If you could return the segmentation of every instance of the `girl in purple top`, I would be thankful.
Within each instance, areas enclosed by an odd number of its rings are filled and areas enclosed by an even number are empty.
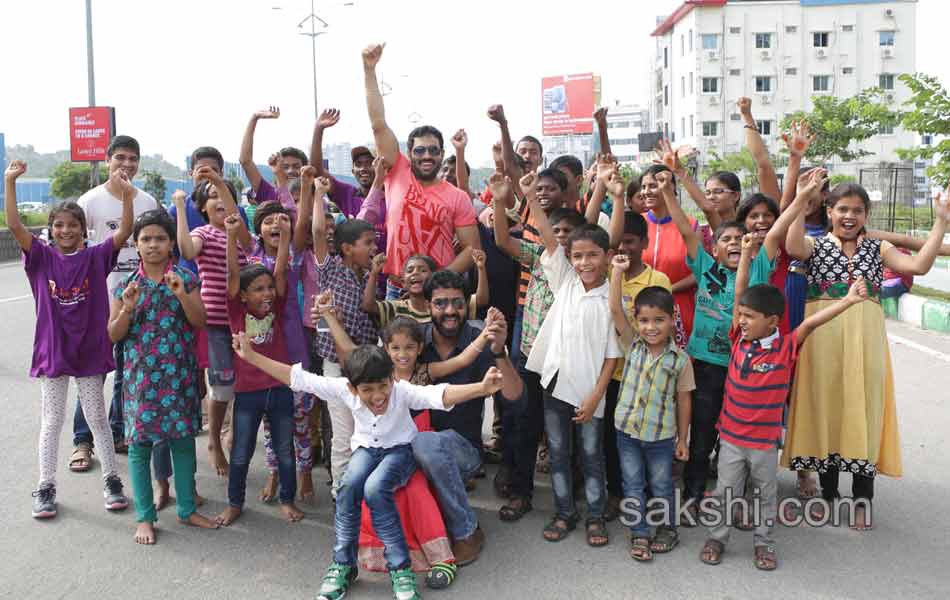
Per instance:
[[[122,172],[118,171],[109,177],[122,194],[123,210],[120,226],[112,237],[97,245],[85,247],[86,225],[83,210],[75,202],[64,202],[54,207],[49,216],[49,227],[52,244],[48,246],[31,234],[20,221],[16,200],[16,179],[26,171],[26,163],[15,159],[5,171],[5,204],[7,224],[24,253],[25,269],[33,293],[37,318],[30,376],[40,378],[42,411],[39,447],[40,477],[37,491],[33,492],[33,517],[50,518],[57,514],[55,479],[59,441],[65,415],[69,377],[75,378],[82,408],[99,446],[104,480],[105,509],[122,511],[128,504],[117,470],[113,440],[106,415],[102,388],[105,375],[114,369],[113,355],[107,332],[109,302],[106,278],[116,265],[119,249],[123,247],[132,230],[134,188]]]
[[[295,230],[292,256],[287,268],[287,286],[286,307],[282,314],[283,333],[290,360],[295,363],[301,363],[305,369],[309,369],[309,354],[297,295],[304,255],[308,253],[303,244],[297,244],[298,239],[306,243],[306,224],[302,224],[304,231]],[[289,226],[291,215],[286,207],[275,201],[269,201],[259,206],[254,219],[254,231],[259,234],[253,249],[248,258],[248,264],[260,263],[274,273],[279,248],[281,223]],[[314,396],[303,392],[294,392],[294,429],[293,433],[299,493],[302,499],[311,500],[314,494],[311,472],[313,467],[310,415],[314,405]],[[260,497],[265,503],[277,499],[278,477],[278,461],[272,445],[269,419],[264,418],[264,446],[269,477]]]

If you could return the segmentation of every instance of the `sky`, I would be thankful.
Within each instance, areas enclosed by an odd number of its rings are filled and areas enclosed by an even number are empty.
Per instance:
[[[372,138],[366,113],[360,51],[370,43],[387,43],[377,72],[392,90],[385,98],[387,119],[399,140],[414,126],[408,118],[414,113],[442,130],[447,139],[460,127],[469,134],[468,159],[474,167],[488,164],[491,144],[498,139],[498,127],[485,116],[489,105],[503,103],[514,138],[541,131],[540,79],[544,76],[594,71],[602,77],[602,104],[646,102],[655,17],[673,12],[680,0],[355,0],[352,5],[318,0],[315,12],[330,26],[317,40],[318,99],[320,108],[341,108],[341,122],[326,134],[325,143],[365,144]],[[292,144],[308,151],[314,121],[311,42],[296,25],[310,14],[310,0],[92,0],[96,104],[116,107],[117,132],[137,137],[144,154],[159,154],[183,168],[185,156],[199,145],[216,145],[228,160],[236,160],[245,126],[252,112],[272,104],[281,107],[281,119],[258,124],[254,157],[259,163],[278,148]],[[0,28],[0,49],[6,73],[0,99],[0,132],[6,133],[6,145],[31,144],[43,153],[68,148],[68,106],[88,106],[84,2],[77,0],[31,0],[5,13]],[[944,23],[950,22],[950,1],[920,0],[917,9],[917,69],[950,84],[950,66],[941,43]]]

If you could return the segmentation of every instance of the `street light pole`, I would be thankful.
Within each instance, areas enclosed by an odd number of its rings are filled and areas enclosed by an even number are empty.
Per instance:
[[[92,11],[91,0],[85,0],[86,16],[86,32],[87,54],[87,69],[88,103],[89,106],[95,106],[95,92],[94,69],[93,46],[92,23]],[[91,165],[90,181],[92,187],[98,186],[100,182],[99,177],[98,162],[93,161]]]
[[[304,23],[310,21],[310,32],[303,31],[299,34],[311,37],[312,51],[313,87],[314,115],[314,120],[319,119],[318,104],[317,67],[316,54],[316,37],[327,32],[324,31],[317,31],[316,27],[318,20],[325,30],[328,26],[328,23],[315,14],[315,0],[311,0],[311,11],[309,15],[298,24],[298,28],[302,28]]]

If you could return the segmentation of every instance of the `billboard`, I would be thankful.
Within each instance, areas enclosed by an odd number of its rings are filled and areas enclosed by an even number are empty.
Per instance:
[[[113,107],[76,107],[69,109],[69,124],[71,161],[78,162],[103,161],[107,160],[106,154],[109,143],[115,132],[115,113]]]
[[[595,106],[595,77],[593,73],[563,75],[542,78],[542,135],[581,134],[590,134],[593,130],[593,114]]]

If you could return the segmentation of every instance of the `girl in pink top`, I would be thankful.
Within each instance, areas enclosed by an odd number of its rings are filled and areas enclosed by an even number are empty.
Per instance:
[[[98,244],[86,247],[86,222],[83,210],[75,202],[64,202],[54,207],[49,216],[49,227],[52,243],[48,246],[31,234],[20,221],[16,200],[16,179],[27,171],[24,161],[14,160],[5,171],[5,206],[7,225],[24,253],[24,266],[35,301],[37,319],[30,376],[40,378],[42,405],[39,447],[40,479],[34,498],[32,514],[35,518],[51,518],[57,515],[55,478],[59,440],[65,417],[69,377],[76,379],[80,404],[96,439],[103,469],[105,506],[106,510],[122,510],[128,506],[121,480],[117,474],[113,437],[107,420],[102,390],[104,376],[115,368],[107,330],[109,307],[107,277],[116,265],[118,253],[132,232],[134,187],[120,170],[112,174],[109,179],[121,193],[123,207],[121,223],[113,236]]]
[[[183,259],[196,261],[201,282],[201,297],[207,312],[207,338],[209,364],[208,376],[212,391],[209,421],[209,449],[211,462],[220,477],[228,474],[228,463],[221,446],[221,429],[229,402],[233,400],[235,376],[227,314],[227,264],[226,259],[227,237],[224,220],[231,214],[239,214],[234,200],[236,193],[231,184],[223,180],[220,174],[209,166],[201,166],[196,173],[197,188],[194,193],[195,203],[208,224],[189,232],[185,212],[185,193],[179,189],[172,197],[177,209],[177,242]],[[252,239],[242,218],[237,234],[239,249],[252,247]],[[243,265],[246,259],[241,251],[238,262]]]

